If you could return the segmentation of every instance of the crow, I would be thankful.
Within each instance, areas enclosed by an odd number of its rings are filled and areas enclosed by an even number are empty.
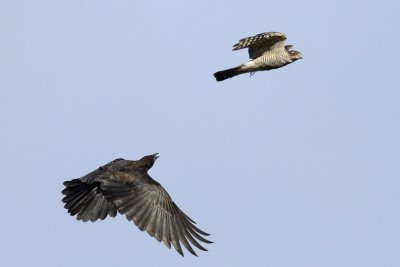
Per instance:
[[[195,222],[178,207],[164,188],[156,181],[151,178],[147,173],[158,157],[158,153],[142,157],[140,160],[132,160],[116,159],[80,178],[64,182],[65,189],[61,192],[65,196],[62,200],[71,216],[76,216],[77,220],[88,221],[104,220],[108,216],[115,217],[117,213],[124,214],[129,221],[133,221],[141,231],[145,231],[159,242],[163,241],[167,247],[171,249],[171,243],[179,254],[184,256],[180,243],[192,254],[197,256],[190,243],[201,250],[207,251],[197,240],[206,243],[213,243],[202,236],[210,235],[195,226]]]

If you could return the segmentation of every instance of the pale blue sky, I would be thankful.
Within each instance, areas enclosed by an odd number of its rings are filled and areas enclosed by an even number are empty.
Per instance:
[[[0,1],[0,157],[2,176],[0,180],[2,209],[0,249],[1,266],[221,266],[322,267],[400,267],[400,140],[399,44],[400,6],[397,1],[231,1],[49,1]],[[199,227],[212,234],[208,252],[198,251],[198,258],[187,253],[184,258],[139,230],[122,216],[95,223],[83,223],[68,215],[61,202],[62,182],[82,175],[115,158],[135,159],[159,151],[160,157],[149,174],[166,188],[182,210],[198,222]],[[231,52],[232,45],[242,38],[265,31],[280,31],[286,33],[290,44],[303,53],[303,59],[279,70],[239,76],[217,84],[212,74],[216,71],[246,62],[247,51]]]

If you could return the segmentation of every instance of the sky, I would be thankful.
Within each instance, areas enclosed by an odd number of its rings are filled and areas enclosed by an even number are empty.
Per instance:
[[[3,266],[197,266],[350,267],[400,267],[400,124],[399,59],[399,1],[302,1],[298,0],[276,1],[133,1],[75,0],[43,1],[0,0],[0,147],[2,216],[0,222],[0,256]],[[92,223],[78,221],[63,208],[62,197],[63,181],[77,178],[116,158],[135,159],[157,152],[161,154],[149,174],[164,186],[180,208],[196,221],[199,228],[211,234],[207,253],[197,250],[199,258],[186,252],[184,257],[150,237],[122,216]],[[216,71],[236,66],[248,60],[247,50],[231,52],[233,46],[239,39],[267,31],[277,31],[287,33],[287,43],[303,53],[303,59],[278,70],[257,73],[251,77],[245,74],[217,83],[212,74]]]

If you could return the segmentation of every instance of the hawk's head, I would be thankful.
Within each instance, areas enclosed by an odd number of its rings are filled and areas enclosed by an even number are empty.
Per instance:
[[[290,56],[292,60],[292,62],[296,61],[297,60],[302,59],[302,56],[301,52],[293,50],[292,50],[290,51],[289,52]]]

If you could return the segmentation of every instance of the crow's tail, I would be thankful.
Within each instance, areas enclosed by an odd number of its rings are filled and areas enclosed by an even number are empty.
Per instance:
[[[61,192],[66,196],[61,200],[65,203],[65,207],[72,216],[77,215],[77,220],[89,221],[87,220],[94,221],[98,219],[104,220],[109,214],[112,218],[116,216],[116,208],[114,203],[107,200],[107,199],[102,193],[100,187],[100,183],[96,182],[91,184],[81,182],[78,178],[73,180],[64,182],[64,186],[67,187]]]

